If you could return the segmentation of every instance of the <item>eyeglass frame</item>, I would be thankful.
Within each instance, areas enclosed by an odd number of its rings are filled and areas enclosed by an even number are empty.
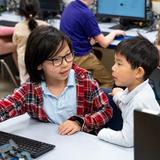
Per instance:
[[[57,67],[62,65],[63,61],[63,59],[68,63],[72,62],[74,58],[74,56],[72,52],[69,53],[64,56],[59,56],[55,58],[50,59],[46,59],[47,61],[51,61],[54,67],[55,66]],[[54,61],[56,59],[57,59],[60,58],[61,59],[61,63],[59,65],[55,65]],[[69,61],[65,58],[69,55],[72,55],[72,60]]]

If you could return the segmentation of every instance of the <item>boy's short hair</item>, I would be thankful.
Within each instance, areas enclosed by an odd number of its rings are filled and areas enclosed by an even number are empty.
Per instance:
[[[57,55],[64,47],[64,45],[65,41],[68,45],[72,53],[72,49],[70,39],[63,33],[57,29],[51,26],[38,26],[32,31],[28,38],[26,47],[25,56],[25,62],[27,73],[29,74],[30,78],[31,81],[36,82],[40,82],[44,80],[43,72],[42,70],[38,70],[38,66],[48,59],[51,59]]]
[[[145,73],[143,78],[144,78],[145,81],[149,77],[152,72],[159,64],[159,58],[158,49],[147,39],[140,35],[138,36],[125,40],[118,44],[115,50],[115,54],[120,54],[125,57],[128,62],[129,63],[130,63],[132,69],[139,68],[137,67],[141,67],[144,69]]]

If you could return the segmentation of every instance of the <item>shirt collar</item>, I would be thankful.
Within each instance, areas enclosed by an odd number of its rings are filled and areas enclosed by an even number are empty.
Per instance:
[[[72,69],[71,68],[68,78],[67,85],[65,85],[69,87],[70,86],[75,86],[76,85],[75,78],[75,71]]]
[[[74,87],[76,85],[75,76],[75,71],[72,69],[71,69],[69,74],[66,86],[67,88],[70,87]],[[46,85],[46,83],[47,82],[43,81],[41,83],[43,93],[46,94],[52,95],[48,89]]]
[[[149,80],[147,80],[145,81],[139,85],[130,92],[128,92],[128,88],[125,89],[123,93],[124,96],[121,100],[121,102],[125,104],[129,103],[129,100],[130,102],[132,98],[144,88],[145,88],[146,84],[147,85]]]

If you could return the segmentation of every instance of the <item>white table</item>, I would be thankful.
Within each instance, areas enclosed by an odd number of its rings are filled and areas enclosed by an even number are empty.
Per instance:
[[[38,160],[72,160],[108,160],[106,159],[113,160],[132,160],[134,159],[133,152],[133,148],[125,148],[115,145],[108,143],[98,139],[96,136],[88,134],[83,132],[79,132],[73,135],[69,136],[62,136],[57,133],[57,126],[54,125],[50,123],[44,123],[36,121],[32,119],[26,114],[21,116],[20,116],[1,123],[0,124],[0,130],[3,131],[10,132],[15,134],[24,136],[45,142],[47,142],[56,145],[55,149],[39,157]]]
[[[23,17],[22,17],[18,15],[14,12],[13,11],[9,12],[5,11],[7,12],[2,12],[0,16],[0,20],[5,20],[14,21],[18,22],[23,20]]]
[[[142,36],[143,36],[150,40],[152,43],[155,41],[157,33],[157,31],[148,32],[148,29],[144,28],[140,29],[141,28],[132,28],[134,29],[130,29],[124,32],[126,32],[126,35],[135,36],[137,36],[139,32]],[[113,30],[114,29],[110,29],[110,27],[114,26],[116,23],[114,22],[112,23],[99,23],[99,26],[103,32],[104,31],[109,32]],[[112,45],[116,45],[115,46],[121,41],[118,40],[114,40],[112,43]]]
[[[136,36],[138,32],[150,40],[152,42],[154,42],[156,38],[157,31],[148,32],[148,31],[149,30],[145,29],[133,28],[135,29],[130,29],[126,31],[126,35]],[[23,17],[20,16],[15,14],[14,12],[3,12],[0,17],[0,20],[6,20],[15,21],[19,22],[17,21],[22,21]],[[109,23],[99,23],[99,26],[102,31],[104,31],[109,32],[113,30],[114,29],[110,29],[110,27],[115,25],[116,24],[115,22]],[[48,22],[49,23],[53,26],[57,28],[58,29],[59,29],[60,23],[60,19],[49,19]],[[117,46],[117,44],[121,41],[119,40],[114,40],[111,45],[116,46]]]

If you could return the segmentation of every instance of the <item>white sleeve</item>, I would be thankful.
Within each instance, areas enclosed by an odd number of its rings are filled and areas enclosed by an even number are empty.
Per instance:
[[[133,147],[134,143],[133,145],[133,137],[134,139],[133,134],[133,110],[131,109],[127,116],[123,121],[123,127],[121,131],[115,131],[109,128],[105,128],[101,129],[99,133],[98,134],[98,138],[111,143],[126,147]]]
[[[123,91],[122,91],[120,92],[119,92],[115,95],[113,96],[113,100],[118,107],[120,105],[118,104],[122,101],[119,101],[122,99],[123,95]]]

